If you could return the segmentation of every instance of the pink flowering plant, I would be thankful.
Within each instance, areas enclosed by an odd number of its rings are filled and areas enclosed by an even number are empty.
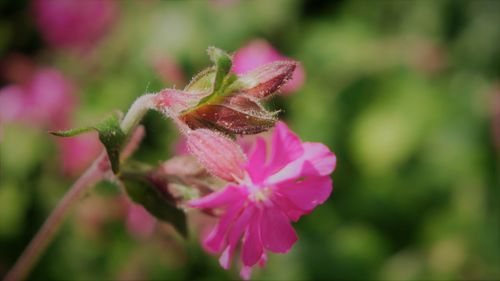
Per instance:
[[[149,234],[157,223],[170,223],[185,238],[188,233],[186,213],[200,211],[217,218],[217,222],[207,236],[202,238],[204,249],[220,256],[219,261],[223,268],[229,269],[236,255],[241,256],[240,276],[249,280],[252,268],[266,265],[268,253],[287,253],[297,241],[298,237],[291,224],[327,200],[333,190],[330,175],[336,167],[336,156],[322,143],[304,142],[283,122],[277,119],[278,112],[270,111],[261,103],[278,92],[294,75],[299,63],[289,59],[275,60],[241,73],[235,71],[232,55],[211,46],[208,53],[214,65],[197,74],[184,89],[166,89],[154,94],[144,94],[136,100],[125,115],[118,112],[91,126],[63,131],[52,131],[55,136],[69,137],[95,130],[105,150],[75,183],[50,216],[7,276],[5,280],[19,280],[24,278],[53,237],[67,213],[83,194],[99,181],[109,180],[122,187],[131,200],[129,224],[133,229],[142,228],[141,234]],[[139,124],[147,110],[157,110],[174,122],[185,139],[190,155],[179,155],[153,166],[128,160],[129,156],[137,149],[145,131]],[[268,130],[272,132],[268,142],[260,135],[248,137]]]

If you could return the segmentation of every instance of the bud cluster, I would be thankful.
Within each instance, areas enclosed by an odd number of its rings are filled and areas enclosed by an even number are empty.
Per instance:
[[[288,60],[269,63],[240,76],[231,72],[232,60],[231,56],[224,51],[212,47],[207,50],[215,66],[201,72],[182,90],[175,90],[169,89],[161,91],[155,98],[155,108],[163,112],[169,117],[184,124],[191,129],[205,128],[219,131],[228,134],[255,134],[272,128],[277,120],[276,116],[277,112],[268,111],[261,103],[261,101],[275,94],[286,82],[290,80],[298,62]]]

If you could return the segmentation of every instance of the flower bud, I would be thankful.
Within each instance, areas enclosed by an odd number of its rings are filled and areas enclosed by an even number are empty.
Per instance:
[[[209,92],[193,91],[184,91],[172,89],[165,89],[156,95],[154,102],[156,108],[163,112],[168,116],[172,118],[177,117],[180,113],[184,111],[195,107],[200,101],[203,98],[209,94]]]
[[[185,114],[181,115],[180,119],[188,125],[191,129],[206,128],[212,128],[230,134],[254,134],[259,133],[273,127],[276,121],[275,112],[270,112],[263,108],[256,100],[249,96],[245,95],[237,95],[225,98],[220,104],[206,104],[196,109]]]
[[[200,163],[212,174],[227,181],[233,182],[238,179],[242,179],[244,175],[244,170],[242,167],[246,160],[245,156],[238,145],[223,135],[207,129],[199,129],[187,132],[187,145],[189,149],[197,158]]]
[[[265,131],[274,126],[276,119],[276,112],[271,112],[267,110],[260,104],[260,100],[273,94],[289,80],[290,80],[298,62],[287,60],[270,63],[257,68],[240,76],[230,72],[231,64],[231,57],[223,51],[215,48],[209,48],[208,52],[215,66],[207,69],[196,76],[183,91],[170,89],[165,90],[159,93],[155,103],[156,108],[162,111],[168,116],[185,124],[192,130],[204,128],[216,130],[228,134],[255,134]]]
[[[267,64],[257,68],[239,77],[239,78],[246,86],[243,92],[260,99],[261,98],[265,98],[272,94],[276,93],[278,90],[290,80],[297,65],[297,62],[284,60],[286,61],[279,61]]]

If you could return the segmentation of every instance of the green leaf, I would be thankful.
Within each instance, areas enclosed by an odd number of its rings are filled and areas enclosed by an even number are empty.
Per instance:
[[[91,126],[63,131],[54,131],[48,132],[54,135],[61,137],[70,137],[78,135],[89,131],[96,130],[98,133],[99,139],[106,149],[111,165],[113,171],[116,175],[119,171],[120,157],[120,152],[126,140],[127,136],[121,129],[120,124],[120,113],[116,113],[111,115],[97,124],[93,126]]]
[[[220,49],[214,47],[210,47],[206,50],[208,54],[215,65],[216,73],[214,81],[213,90],[216,93],[222,85],[225,78],[230,71],[232,64],[232,60],[230,55],[224,51]]]
[[[150,175],[142,173],[122,173],[121,178],[124,183],[127,193],[134,202],[141,205],[151,214],[158,219],[166,222],[172,224],[179,233],[185,238],[188,236],[186,218],[185,212],[177,207],[174,198],[168,193],[166,188],[168,183],[154,179]]]

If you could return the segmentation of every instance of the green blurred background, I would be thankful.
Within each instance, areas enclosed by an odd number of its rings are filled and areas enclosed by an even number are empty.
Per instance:
[[[135,98],[145,92],[155,92],[173,85],[160,77],[152,62],[155,56],[166,56],[177,64],[187,79],[210,64],[205,49],[212,45],[233,52],[255,38],[265,39],[284,55],[301,61],[307,75],[304,86],[297,92],[272,99],[268,106],[283,109],[281,116],[304,140],[324,142],[337,154],[339,164],[333,175],[334,191],[329,201],[295,224],[300,239],[288,255],[271,255],[268,266],[255,272],[254,279],[283,280],[326,279],[415,280],[500,279],[500,174],[499,170],[500,128],[500,1],[309,1],[305,0],[193,1],[113,1],[119,10],[111,28],[95,46],[84,54],[50,46],[42,38],[33,17],[30,1],[0,1],[0,57],[2,61],[12,54],[22,54],[39,65],[57,68],[74,83],[79,104],[73,115],[72,125],[79,126],[95,122],[114,109],[125,111]],[[194,225],[189,240],[184,240],[167,225],[159,225],[153,234],[139,239],[127,232],[116,187],[109,183],[101,183],[79,205],[33,271],[30,279],[119,279],[159,279],[202,280],[239,278],[236,270],[224,271],[215,258],[203,252]],[[0,277],[5,274],[76,177],[61,172],[56,140],[42,128],[21,122],[7,122],[3,125],[0,147]],[[158,114],[149,113],[144,120],[147,136],[134,158],[155,163],[173,155],[172,145],[177,137],[174,126]],[[2,87],[12,82],[2,76]]]

